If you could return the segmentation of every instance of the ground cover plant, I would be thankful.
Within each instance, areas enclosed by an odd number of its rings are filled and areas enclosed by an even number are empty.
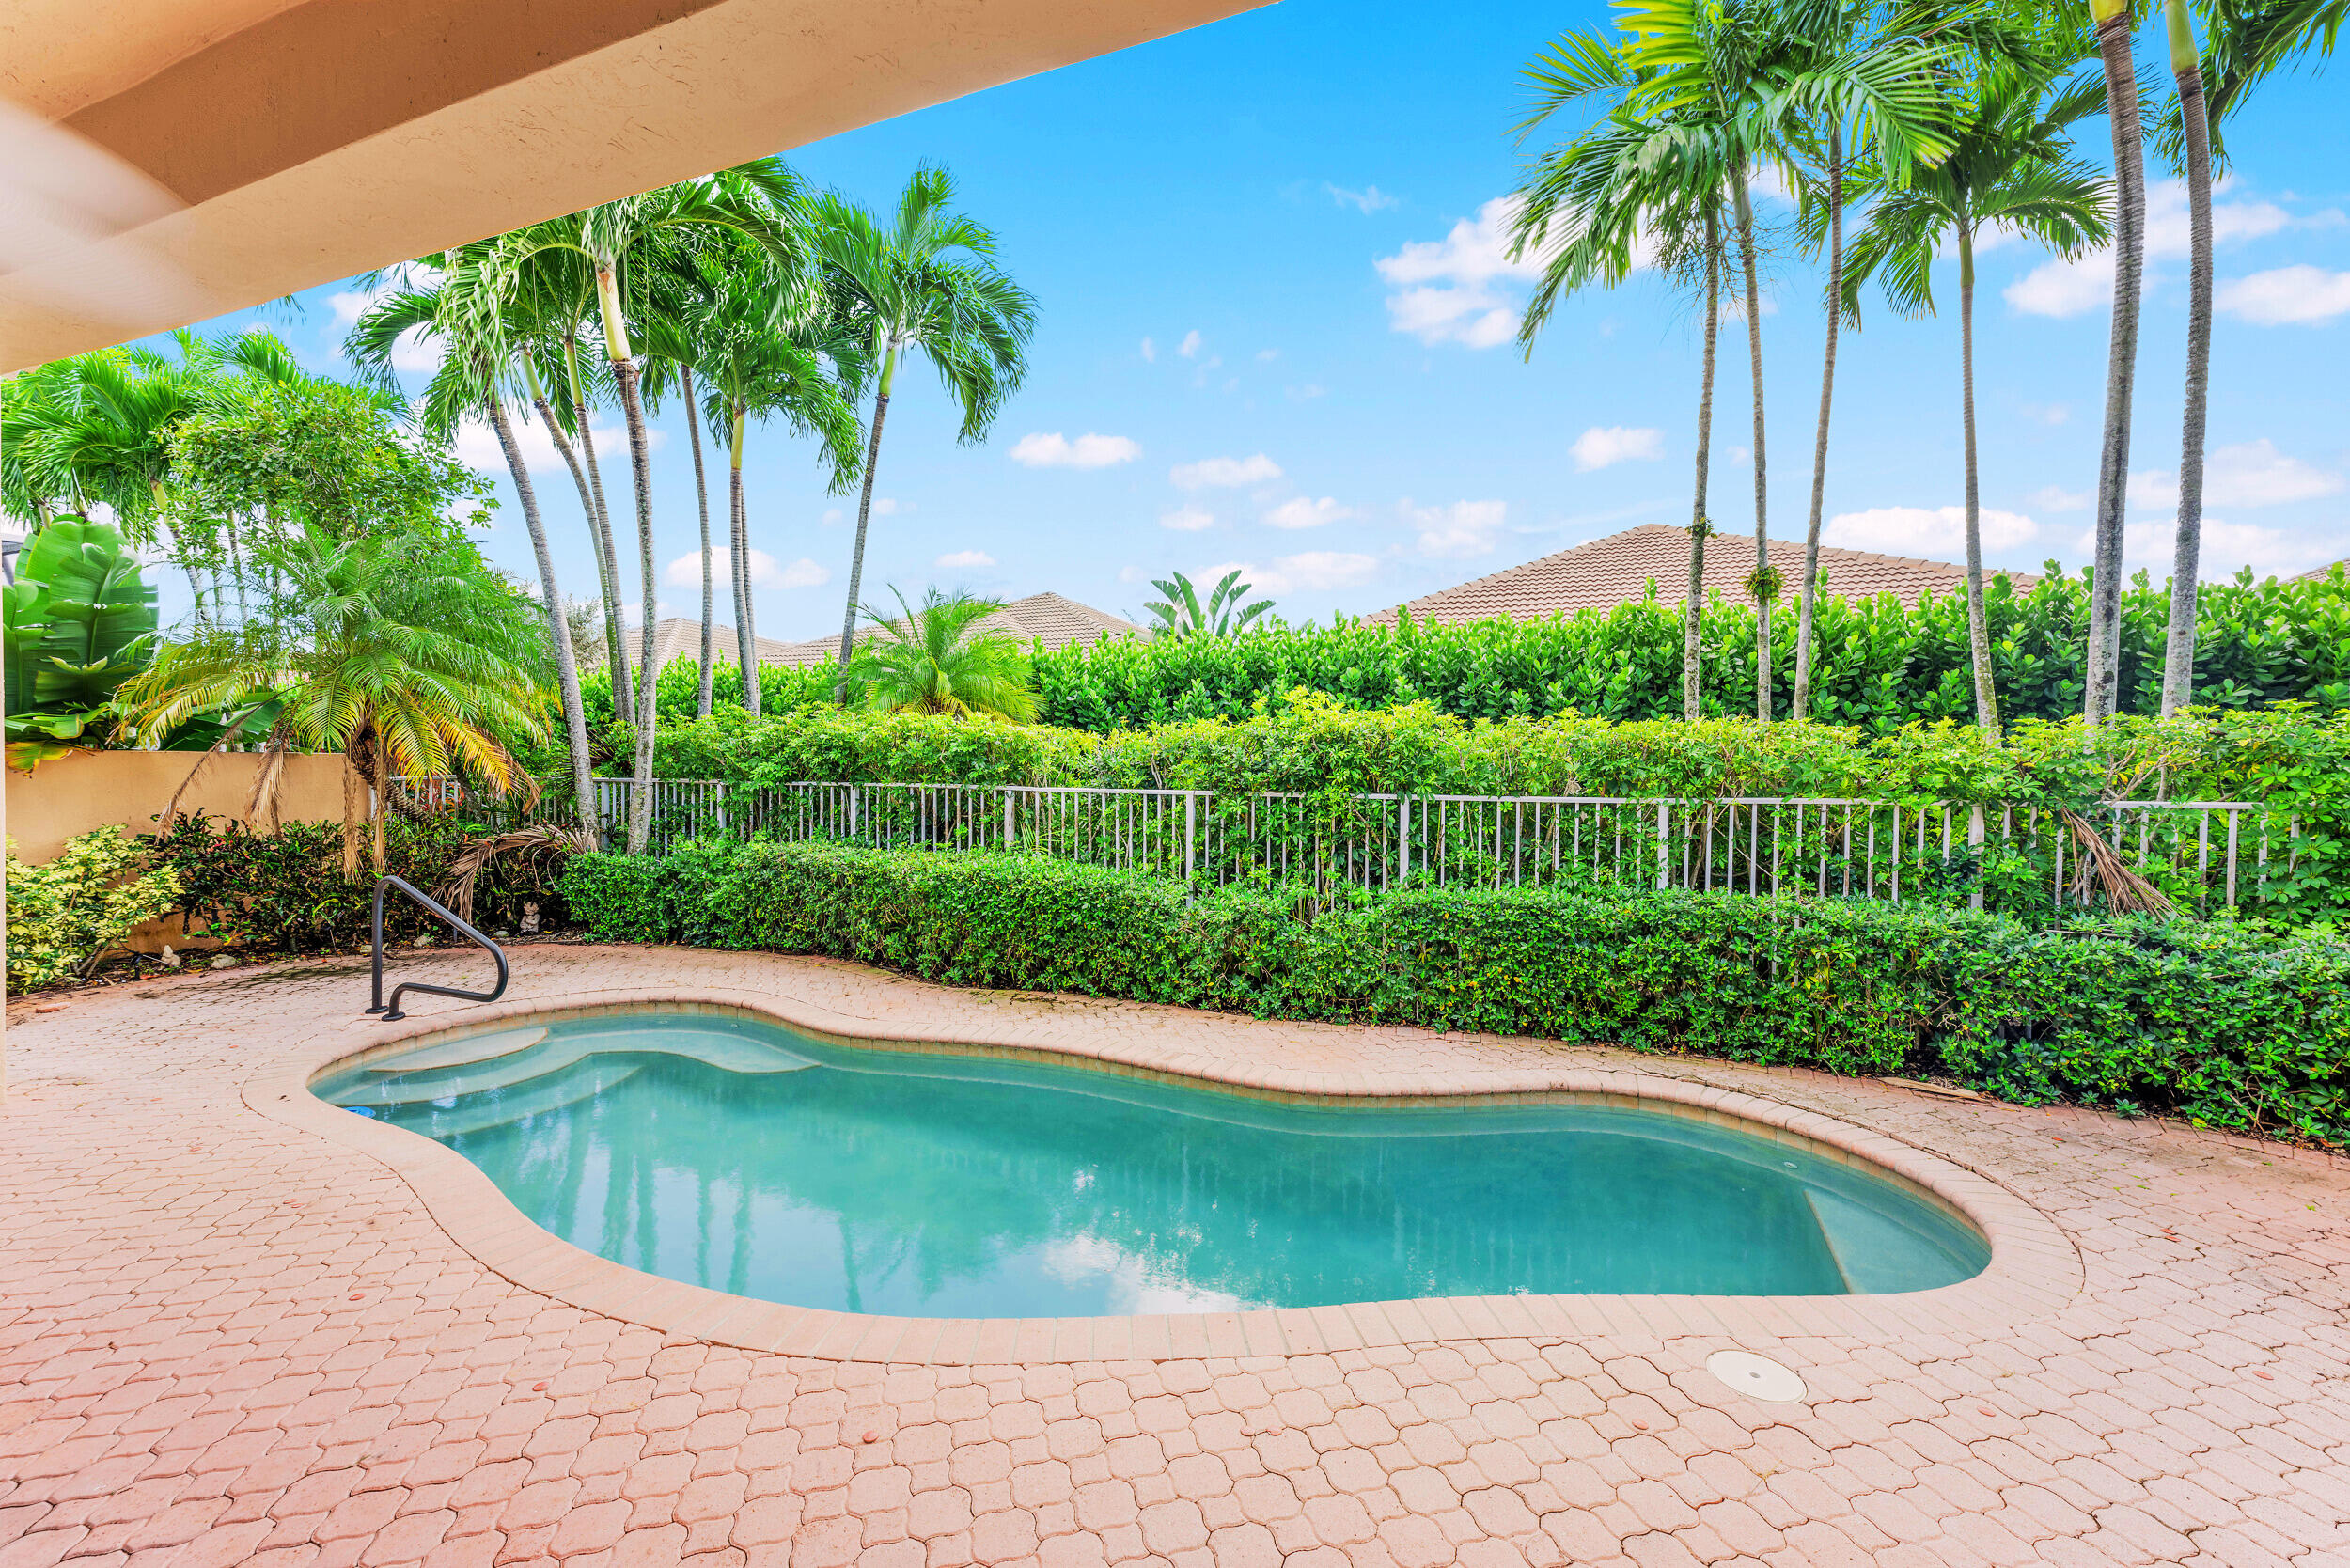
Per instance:
[[[1283,1017],[1482,1030],[1856,1073],[1931,1074],[2026,1104],[2061,1099],[2340,1145],[2350,1142],[2350,945],[2321,934],[2282,940],[2226,923],[2074,920],[2044,929],[1966,910],[1710,893],[1407,889],[1318,911],[1294,889],[1264,885],[1192,895],[1183,883],[1028,855],[753,843],[693,843],[659,859],[592,855],[572,859],[562,884],[575,916],[595,938],[838,956],[955,984],[1052,989]]]
[[[11,993],[82,980],[140,924],[170,912],[182,888],[172,867],[151,865],[147,852],[124,828],[104,826],[69,839],[56,858],[34,866],[18,861],[10,839],[6,859],[8,895],[7,980]]]

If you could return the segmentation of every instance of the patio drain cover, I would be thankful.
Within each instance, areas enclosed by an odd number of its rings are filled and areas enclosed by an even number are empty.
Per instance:
[[[1796,1372],[1768,1357],[1751,1352],[1730,1350],[1714,1353],[1707,1360],[1707,1371],[1735,1391],[1764,1402],[1792,1403],[1803,1401],[1808,1390]]]

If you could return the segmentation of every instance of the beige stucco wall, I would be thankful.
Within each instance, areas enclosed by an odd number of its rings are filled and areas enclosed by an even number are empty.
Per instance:
[[[181,813],[245,820],[261,756],[243,753],[205,754],[179,752],[105,751],[80,754],[41,764],[29,775],[9,768],[6,782],[7,831],[21,860],[37,864],[55,857],[69,839],[102,825],[120,824],[138,834],[154,831],[154,820],[201,760],[205,766],[180,801]],[[280,822],[341,820],[343,760],[338,754],[287,757],[276,806]]]
[[[205,754],[176,752],[107,751],[82,754],[40,764],[31,775],[6,769],[7,829],[20,861],[45,862],[60,853],[67,839],[100,826],[118,823],[135,833],[152,832],[158,816]],[[278,793],[277,817],[280,822],[341,820],[343,760],[339,755],[289,756]],[[245,821],[260,757],[251,754],[213,754],[180,802],[182,813],[203,812],[215,817]],[[212,947],[214,940],[176,915],[134,929],[124,945],[137,951]]]

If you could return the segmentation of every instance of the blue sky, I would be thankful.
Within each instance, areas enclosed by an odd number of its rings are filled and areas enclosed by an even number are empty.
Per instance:
[[[1138,614],[1152,576],[1245,564],[1291,620],[1372,610],[1635,524],[1686,521],[1697,390],[1698,321],[1651,277],[1567,304],[1528,362],[1507,340],[1526,284],[1500,253],[1497,200],[1514,184],[1520,65],[1561,26],[1601,20],[1603,7],[1292,1],[789,152],[810,180],[882,207],[919,162],[950,168],[964,210],[998,230],[1003,262],[1041,302],[1028,379],[984,445],[956,446],[949,400],[919,366],[901,375],[882,453],[866,594],[937,583],[1012,597],[1048,588],[1117,613]],[[2205,573],[2295,572],[2349,555],[2341,353],[2350,304],[2350,198],[2337,156],[2344,115],[2322,78],[2276,84],[2231,130],[2237,170],[2220,196]],[[2084,558],[2104,396],[2109,263],[2056,264],[2019,241],[1983,256],[1978,304],[1978,381],[1987,557],[2021,568]],[[1841,353],[1826,502],[1829,542],[1952,560],[1961,553],[1955,275],[1937,276],[1942,320],[1900,321],[1873,302]],[[759,432],[747,466],[761,635],[799,638],[838,629],[854,499],[828,496],[806,445]],[[2131,561],[2167,570],[2185,335],[2185,200],[2156,169],[2134,452]],[[1800,539],[1807,512],[1822,330],[1812,265],[1789,257],[1763,308],[1771,534]],[[662,614],[699,612],[691,467],[679,425],[654,453]],[[1725,326],[1710,513],[1726,532],[1753,528],[1743,326]],[[343,285],[308,291],[300,318],[268,318],[317,368],[331,369],[355,293]],[[538,478],[568,594],[594,586],[576,499],[550,452]],[[509,501],[486,544],[502,566],[533,578],[528,543]],[[465,455],[504,481],[494,442],[472,439]],[[2104,121],[2084,125],[2084,154],[2104,161]],[[606,482],[619,483],[625,457],[606,440]]]

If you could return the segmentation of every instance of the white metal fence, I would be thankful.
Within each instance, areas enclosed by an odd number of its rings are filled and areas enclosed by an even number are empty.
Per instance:
[[[2085,832],[2185,907],[2232,907],[2261,895],[2273,870],[2291,870],[2297,823],[2248,801],[2121,801],[2070,822],[2043,808],[1898,804],[1862,799],[1742,796],[1694,803],[1659,799],[1566,796],[1223,794],[1192,790],[824,782],[753,787],[713,781],[653,781],[650,846],[657,854],[686,839],[722,837],[968,849],[1015,849],[1217,886],[1259,877],[1376,891],[1407,885],[1690,888],[1983,903],[1987,887],[2000,899],[2095,904],[2102,890],[2084,871]],[[632,781],[596,779],[597,809],[608,836],[626,837]],[[402,794],[421,809],[453,808],[465,799],[454,779],[402,779]]]

